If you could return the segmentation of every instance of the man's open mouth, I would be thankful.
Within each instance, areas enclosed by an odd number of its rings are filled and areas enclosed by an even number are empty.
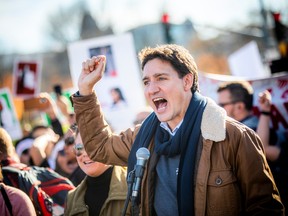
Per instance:
[[[163,98],[156,98],[154,99],[153,100],[154,104],[158,111],[159,110],[164,109],[167,105],[167,100]]]

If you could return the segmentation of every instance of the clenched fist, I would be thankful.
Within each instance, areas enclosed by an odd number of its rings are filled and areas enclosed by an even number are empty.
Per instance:
[[[88,59],[82,63],[82,70],[78,80],[78,86],[80,95],[84,95],[83,96],[91,94],[93,91],[94,86],[103,76],[105,69],[106,62],[106,58],[103,54],[98,56],[94,56],[90,59]]]

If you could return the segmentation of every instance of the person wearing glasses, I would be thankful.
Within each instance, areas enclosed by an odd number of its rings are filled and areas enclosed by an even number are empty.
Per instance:
[[[61,171],[61,173],[69,179],[74,185],[76,187],[80,184],[85,177],[86,176],[85,172],[81,169],[77,161],[77,159],[74,152],[75,138],[73,134],[76,132],[71,132],[71,129],[69,129],[66,134],[66,138],[64,140],[65,144],[63,150],[59,151],[58,154],[57,161],[57,165],[56,167],[58,172]],[[71,128],[74,128],[74,125],[72,125]]]
[[[76,216],[79,215],[83,216],[87,215],[94,216],[121,215],[121,211],[123,210],[127,192],[127,185],[126,180],[127,168],[125,167],[108,165],[98,162],[92,161],[85,150],[82,141],[80,134],[76,132],[75,136],[74,153],[80,168],[85,172],[86,176],[82,182],[73,190],[69,191],[66,202],[66,205],[64,215],[72,215]],[[129,210],[125,213],[129,215]]]
[[[258,125],[258,121],[259,121],[257,116],[253,114],[253,96],[254,92],[252,87],[249,82],[245,81],[234,81],[230,82],[224,82],[220,84],[217,90],[218,98],[218,105],[222,107],[226,110],[228,116],[233,118],[238,121],[244,124],[255,131],[256,131]]]
[[[265,149],[265,154],[270,168],[281,196],[281,200],[287,210],[288,202],[287,194],[288,196],[287,182],[288,178],[287,163],[288,148],[286,147],[287,139],[285,144],[282,133],[278,133],[272,128],[270,128],[272,100],[271,95],[266,89],[258,94],[258,105],[260,110],[260,114],[259,118],[253,114],[252,108],[253,106],[253,88],[247,81],[235,81],[233,82],[226,82],[221,84],[218,88],[218,95],[219,105],[223,107],[227,111],[227,115],[243,123],[255,131],[259,136]],[[288,215],[287,211],[285,215]]]

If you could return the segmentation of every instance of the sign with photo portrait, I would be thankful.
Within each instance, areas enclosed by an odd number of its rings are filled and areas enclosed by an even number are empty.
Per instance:
[[[16,59],[14,63],[13,72],[13,95],[19,97],[25,98],[32,97],[38,94],[40,90],[41,74],[41,65],[39,60],[23,59]]]
[[[146,103],[145,101],[139,64],[138,65],[137,54],[134,45],[133,37],[131,33],[127,33],[120,35],[114,35],[79,41],[73,43],[68,46],[68,53],[71,75],[75,91],[77,91],[77,86],[78,78],[80,74],[82,66],[82,62],[94,56],[101,55],[106,55],[106,67],[103,78],[95,85],[95,89],[102,108],[105,114],[105,118],[110,124],[114,130],[118,132],[128,127],[132,126],[139,108],[145,107]]]
[[[105,55],[106,57],[106,65],[104,73],[104,76],[109,77],[116,77],[117,75],[117,71],[115,67],[115,62],[111,45],[108,45],[104,46],[100,46],[94,47],[89,49],[90,58],[92,58],[94,56],[101,55]]]

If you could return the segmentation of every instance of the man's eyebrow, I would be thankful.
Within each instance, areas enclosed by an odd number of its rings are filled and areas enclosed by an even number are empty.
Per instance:
[[[168,76],[168,74],[166,73],[157,73],[153,75],[153,77],[166,76]],[[145,77],[142,78],[142,81],[149,79],[146,75]]]

